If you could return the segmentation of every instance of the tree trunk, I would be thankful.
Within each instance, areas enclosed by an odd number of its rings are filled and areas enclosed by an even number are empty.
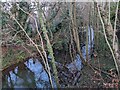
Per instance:
[[[85,61],[82,55],[81,48],[80,47],[80,43],[78,33],[76,22],[76,3],[74,2],[72,3],[70,3],[70,16],[72,27],[73,38],[76,45],[77,51],[80,56],[81,59],[84,64],[85,64]]]
[[[42,15],[42,10],[40,10],[39,13],[40,24],[41,24],[43,34],[44,34],[45,39],[47,43],[47,47],[49,54],[50,55],[52,60],[51,61],[53,69],[53,74],[54,72],[55,79],[57,86],[58,89],[60,87],[59,82],[57,69],[55,63],[55,59],[53,53],[54,55],[53,50],[53,49],[48,36],[46,28],[44,24],[44,21]],[[52,87],[54,88],[53,85]],[[39,7],[39,9],[40,9],[40,8]]]
[[[118,44],[118,40],[113,41],[114,34],[114,32],[111,22],[108,22],[111,20],[108,20],[108,16],[109,18],[107,11],[101,7],[99,5],[99,8],[97,4],[97,7],[99,12],[99,16],[103,25],[103,30],[105,30],[105,33],[104,33],[106,41],[111,51],[115,64],[116,68],[118,72],[118,77],[119,75],[120,69],[119,71],[120,65],[120,54],[117,52],[119,51]],[[114,42],[114,47],[112,48],[110,44],[112,43],[113,42]],[[109,43],[107,39],[109,37],[110,43]],[[106,36],[108,35],[108,37]],[[106,34],[107,32],[107,35]]]

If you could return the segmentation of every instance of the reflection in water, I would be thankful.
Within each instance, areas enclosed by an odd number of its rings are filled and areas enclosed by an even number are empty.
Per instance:
[[[31,88],[29,87],[34,88],[46,88],[50,87],[49,79],[47,74],[42,65],[36,58],[36,60],[30,59],[29,60],[23,63],[18,66],[13,70],[9,71],[10,72],[6,75],[4,76],[3,74],[3,88]]]

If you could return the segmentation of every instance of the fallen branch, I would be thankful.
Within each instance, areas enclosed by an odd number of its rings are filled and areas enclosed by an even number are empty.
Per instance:
[[[73,81],[72,85],[74,86],[77,82],[80,77],[81,73],[79,72],[78,72]]]

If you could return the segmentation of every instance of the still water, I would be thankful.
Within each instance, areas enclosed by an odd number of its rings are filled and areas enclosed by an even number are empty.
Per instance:
[[[13,69],[6,73],[3,73],[3,88],[50,88],[50,84],[48,76],[42,65],[38,59],[32,60],[34,59],[29,59],[29,60],[20,64]],[[55,86],[56,88],[55,84],[54,82],[54,88]],[[52,80],[54,81],[54,79]]]

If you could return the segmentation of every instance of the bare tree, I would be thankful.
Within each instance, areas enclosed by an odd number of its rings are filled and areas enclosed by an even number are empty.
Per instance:
[[[113,57],[115,64],[118,74],[118,77],[120,75],[119,72],[120,63],[119,59],[120,55],[119,57],[120,54],[117,52],[119,51],[118,46],[118,42],[117,38],[114,37],[116,37],[115,32],[116,34],[116,20],[115,18],[115,23],[114,30],[111,23],[108,17],[109,17],[109,14],[107,13],[108,11],[107,10],[108,2],[106,2],[104,7],[100,5],[97,4],[98,11],[99,15],[102,25],[105,38],[106,41],[109,47]],[[116,13],[117,13],[118,12],[118,8],[119,0],[117,3]],[[113,41],[113,49],[110,44],[111,43],[112,43]],[[110,41],[109,43],[108,39],[109,37]],[[116,18],[117,18],[117,14],[116,14]]]

